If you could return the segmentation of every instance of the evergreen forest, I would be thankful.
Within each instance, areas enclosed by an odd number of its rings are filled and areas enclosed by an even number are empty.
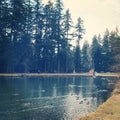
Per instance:
[[[94,35],[91,44],[85,41],[81,48],[81,41],[83,40],[85,32],[84,24],[84,20],[80,17],[76,20],[76,24],[72,20],[71,14],[69,9],[65,10],[63,4],[61,0],[55,0],[55,2],[52,2],[49,0],[47,4],[43,4],[41,0],[0,0],[0,73],[70,73],[74,72],[78,73],[83,72],[89,72],[92,68],[97,72],[120,72],[120,34],[117,28],[112,31],[106,30],[103,36],[99,35]]]

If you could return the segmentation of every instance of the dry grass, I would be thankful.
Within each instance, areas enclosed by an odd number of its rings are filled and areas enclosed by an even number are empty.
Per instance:
[[[120,80],[116,85],[116,87],[111,96],[108,100],[99,107],[97,111],[94,112],[83,117],[79,117],[78,120],[120,120]]]

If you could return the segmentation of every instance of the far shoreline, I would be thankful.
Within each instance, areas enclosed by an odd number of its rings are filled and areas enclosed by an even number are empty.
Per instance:
[[[0,77],[24,77],[24,76],[28,77],[26,76],[30,77],[34,76],[32,77],[36,76],[34,77],[45,76],[49,76],[47,77],[54,76],[61,76],[59,77],[66,76],[82,76],[95,77],[99,76],[104,77],[120,77],[120,73],[114,73],[108,72],[110,73],[95,73],[95,75],[94,75],[91,73],[0,73]]]

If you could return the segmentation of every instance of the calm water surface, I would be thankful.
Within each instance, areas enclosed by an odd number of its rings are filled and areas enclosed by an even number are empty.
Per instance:
[[[83,115],[96,110],[98,106],[104,102],[107,98],[109,92],[107,88],[107,83],[108,83],[106,78],[97,78],[93,79],[92,77],[0,77],[0,120],[76,120],[74,119],[78,117],[78,115]]]

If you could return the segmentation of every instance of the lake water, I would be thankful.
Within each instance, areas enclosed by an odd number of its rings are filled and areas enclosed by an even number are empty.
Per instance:
[[[92,78],[94,77],[29,77],[23,76],[25,77],[0,77],[0,120],[75,120],[78,116],[86,114],[96,110],[100,104],[102,104],[108,97],[110,90],[108,90],[108,78],[104,78],[98,77],[94,79]]]

